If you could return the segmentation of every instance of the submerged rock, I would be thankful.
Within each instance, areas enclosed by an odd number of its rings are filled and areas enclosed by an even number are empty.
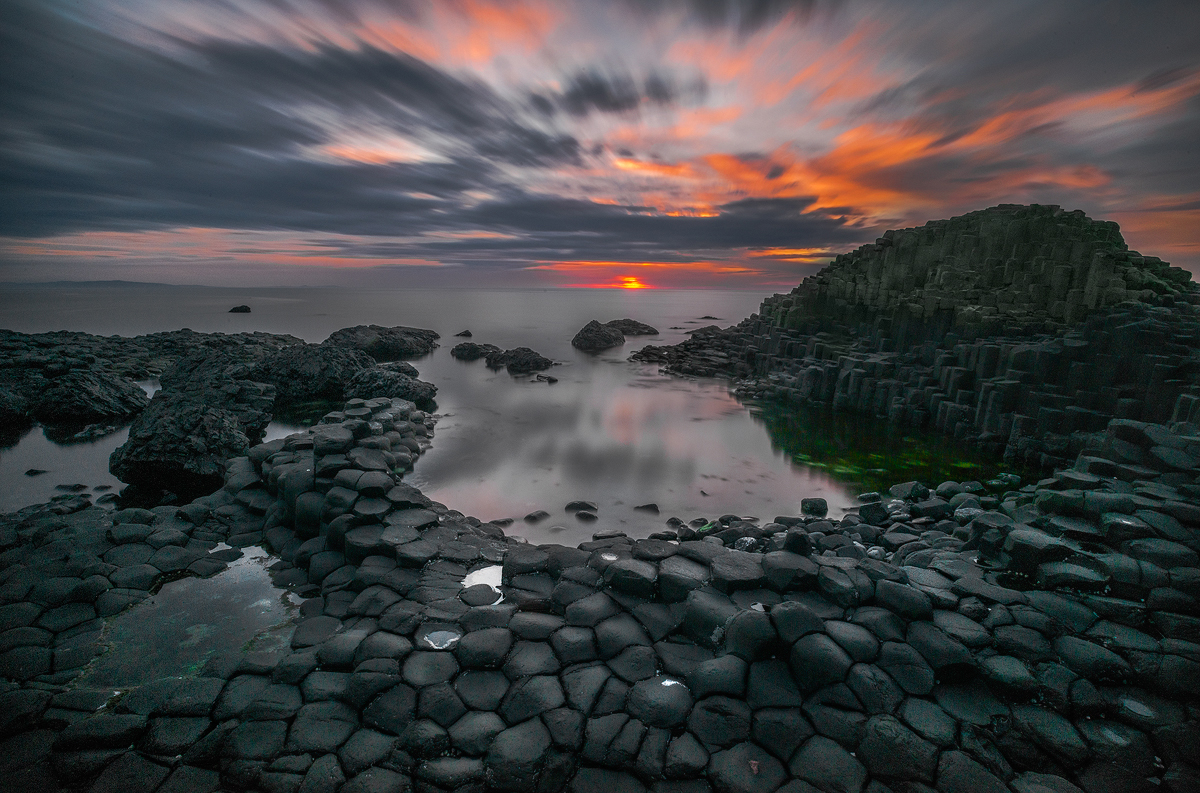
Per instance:
[[[230,309],[228,313],[251,313],[251,308],[247,305],[240,305],[234,307]]]
[[[604,325],[593,319],[579,331],[573,338],[571,342],[572,346],[586,352],[595,352],[622,345],[626,342],[624,336],[619,328]]]

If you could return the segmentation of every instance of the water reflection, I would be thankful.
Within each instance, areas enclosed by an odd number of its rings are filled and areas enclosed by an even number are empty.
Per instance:
[[[290,595],[272,585],[266,566],[272,559],[260,548],[245,548],[245,555],[231,564],[227,570],[210,579],[185,578],[165,584],[149,599],[108,621],[103,638],[111,650],[92,663],[75,685],[82,687],[130,687],[166,677],[195,675],[212,654],[240,647],[245,651],[286,651],[298,605],[290,600]]]

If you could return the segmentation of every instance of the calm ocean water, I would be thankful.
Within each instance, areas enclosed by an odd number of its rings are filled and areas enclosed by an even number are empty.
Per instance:
[[[814,413],[780,431],[778,416],[767,423],[731,397],[724,381],[683,379],[659,375],[657,368],[625,360],[643,344],[677,344],[688,330],[708,324],[731,325],[755,311],[763,295],[756,292],[615,290],[476,291],[470,290],[362,290],[339,288],[249,289],[127,285],[5,286],[0,290],[0,327],[26,332],[72,330],[128,336],[187,327],[206,332],[264,331],[290,334],[317,343],[339,328],[360,324],[405,325],[435,329],[443,336],[440,349],[414,363],[423,379],[438,385],[438,423],[433,444],[407,479],[431,497],[479,519],[517,518],[510,531],[536,542],[580,543],[597,530],[621,528],[641,537],[662,527],[667,516],[690,518],[730,513],[763,517],[796,513],[801,497],[824,496],[837,516],[864,486],[861,467],[821,459],[845,454],[844,429]],[[48,499],[57,484],[121,485],[107,473],[107,455],[124,440],[124,430],[94,443],[59,447],[35,428],[13,447],[0,450],[0,512]],[[548,372],[559,380],[553,385],[486,369],[482,361],[463,363],[449,356],[455,333],[470,328],[474,341],[506,347],[529,346],[561,364]],[[569,339],[588,321],[626,317],[649,323],[662,331],[657,337],[631,337],[626,345],[595,356],[572,349]],[[858,457],[878,459],[914,452],[929,464],[925,440],[863,433],[860,426],[849,443],[873,445]],[[600,521],[583,525],[561,508],[575,498],[597,502]],[[549,511],[552,518],[532,526],[520,519],[537,508]],[[632,509],[649,501],[660,505],[659,516]],[[252,307],[251,314],[228,314],[229,307],[244,303]],[[51,472],[31,479],[22,473],[33,466]],[[274,424],[270,436],[285,434],[292,428]]]

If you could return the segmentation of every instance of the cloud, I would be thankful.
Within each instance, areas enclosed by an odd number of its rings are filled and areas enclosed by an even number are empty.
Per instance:
[[[690,267],[713,278],[783,279],[831,251],[875,238],[887,226],[915,224],[1005,201],[1054,203],[1121,220],[1133,246],[1200,268],[1198,185],[1200,181],[1200,53],[1191,32],[1200,26],[1200,4],[1179,2],[958,4],[865,0],[838,3],[759,0],[629,0],[615,4],[536,0],[408,0],[224,0],[220,3],[10,0],[0,31],[0,280],[50,261],[83,269],[98,262],[206,262],[231,274],[244,262],[347,268],[370,262],[405,268],[424,262],[523,277],[549,263]]]

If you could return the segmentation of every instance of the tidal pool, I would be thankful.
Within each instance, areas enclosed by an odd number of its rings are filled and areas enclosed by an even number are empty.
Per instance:
[[[75,684],[84,688],[122,688],[144,684],[161,678],[196,675],[213,654],[240,649],[244,651],[286,651],[299,606],[298,599],[273,585],[266,566],[276,560],[260,548],[251,547],[224,572],[208,579],[185,578],[164,584],[157,594],[109,620],[101,640],[109,645],[107,651],[93,662]]]

